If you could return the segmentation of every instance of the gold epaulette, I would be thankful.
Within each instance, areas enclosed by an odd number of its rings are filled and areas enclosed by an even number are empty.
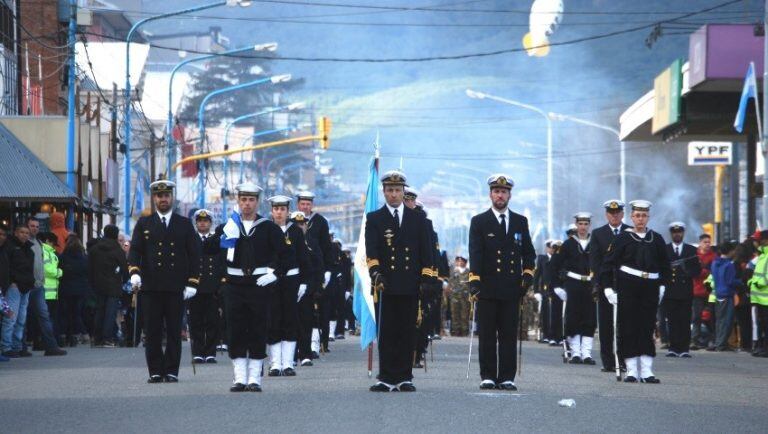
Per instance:
[[[374,266],[379,266],[380,264],[378,259],[367,259],[367,264],[368,268],[370,268]]]
[[[426,267],[424,267],[421,271],[421,275],[424,276],[429,277],[433,277],[432,271],[430,268]]]
[[[137,266],[130,266],[128,270],[129,272],[129,274],[136,274],[140,273],[140,268]]]
[[[534,270],[532,269],[525,269],[523,272],[523,274],[528,274],[532,276],[534,275]]]
[[[189,277],[188,282],[193,284],[195,285],[198,285],[199,283],[199,279],[195,278],[190,278]]]
[[[479,275],[473,274],[475,273],[470,272],[468,282],[477,281],[479,282],[481,280]]]

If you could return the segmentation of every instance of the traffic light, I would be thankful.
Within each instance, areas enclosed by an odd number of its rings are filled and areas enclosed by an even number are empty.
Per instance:
[[[331,120],[326,117],[321,117],[318,121],[318,135],[320,142],[321,149],[328,149],[330,142]]]
[[[702,227],[703,232],[709,235],[713,240],[715,239],[715,235],[714,224],[709,222],[701,225]]]

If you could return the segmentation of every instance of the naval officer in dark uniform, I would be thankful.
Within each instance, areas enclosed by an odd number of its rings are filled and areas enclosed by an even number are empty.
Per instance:
[[[699,276],[701,272],[701,265],[697,254],[697,250],[694,246],[684,242],[685,224],[679,221],[670,223],[669,228],[672,241],[665,247],[672,267],[672,274],[670,283],[666,290],[664,298],[661,303],[663,317],[668,321],[669,333],[669,348],[666,357],[673,357],[690,358],[689,350],[691,337],[691,319],[693,292],[693,279]]]
[[[149,373],[148,383],[177,382],[181,355],[181,335],[184,301],[196,295],[199,282],[201,248],[197,233],[189,219],[173,212],[175,183],[165,180],[152,182],[150,189],[156,209],[155,213],[139,219],[134,228],[128,258],[131,285],[140,289],[146,339],[145,346],[145,355]],[[166,335],[166,348],[162,347],[163,331]]]
[[[404,205],[403,198],[406,176],[400,171],[388,171],[381,178],[386,204],[376,211],[368,213],[365,228],[365,244],[368,266],[372,284],[377,292],[376,320],[379,327],[379,367],[378,382],[369,389],[375,392],[387,392],[391,391],[412,392],[416,390],[412,382],[412,355],[414,348],[419,293],[421,284],[433,282],[433,254],[430,235],[424,216]]]
[[[656,352],[654,337],[657,310],[660,300],[664,298],[665,289],[670,281],[672,272],[663,236],[647,227],[651,202],[644,200],[630,201],[633,228],[620,233],[609,247],[602,266],[600,281],[605,286],[604,293],[609,302],[618,306],[618,352],[625,362],[627,373],[624,382],[660,383],[651,370]]]
[[[488,180],[492,205],[490,209],[472,218],[469,234],[470,270],[469,280],[471,296],[476,302],[476,311],[478,326],[481,389],[518,390],[514,382],[517,368],[516,344],[517,340],[520,303],[533,281],[536,254],[531,241],[527,218],[509,210],[508,205],[514,183],[510,178],[504,175],[492,175]]]
[[[216,363],[216,345],[219,339],[218,310],[218,297],[224,270],[223,258],[220,253],[219,236],[212,231],[212,213],[206,209],[196,210],[193,216],[198,237],[201,247],[201,261],[200,280],[197,293],[188,303],[188,314],[192,351],[193,363]]]
[[[599,279],[605,254],[611,244],[620,233],[632,227],[623,223],[625,203],[617,199],[613,199],[604,202],[605,216],[608,223],[593,230],[591,235],[590,266],[593,277],[593,284],[597,299],[597,311],[600,346],[600,355],[602,363],[602,372],[615,372],[615,358],[613,350],[613,321],[612,316],[613,308],[604,295],[605,286]],[[624,362],[619,359],[622,366]],[[610,281],[607,286],[611,286]]]

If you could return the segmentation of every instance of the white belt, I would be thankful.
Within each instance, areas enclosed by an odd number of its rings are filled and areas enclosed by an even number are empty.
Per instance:
[[[583,275],[576,273],[568,271],[566,274],[568,278],[569,277],[575,280],[578,280],[584,282],[589,282],[592,280],[592,276],[588,275]]]
[[[645,279],[654,280],[659,279],[659,273],[654,273],[646,272],[639,270],[626,266],[621,266],[619,269],[625,273],[628,274]]]
[[[272,273],[274,272],[274,269],[267,267],[261,267],[254,269],[251,275],[260,275]],[[243,270],[237,268],[227,267],[227,274],[234,276],[245,276]]]
[[[287,271],[286,276],[291,276],[300,274],[299,273],[299,268],[294,268]]]

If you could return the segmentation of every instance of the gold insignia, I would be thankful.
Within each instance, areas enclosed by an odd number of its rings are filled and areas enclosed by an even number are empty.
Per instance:
[[[286,245],[290,245],[292,244],[289,237],[287,235],[285,238]]]
[[[503,176],[498,178],[497,183],[501,185],[507,185],[507,181],[505,177],[504,178]]]
[[[619,207],[618,203],[616,201],[612,201],[609,205],[609,209],[618,209]]]

